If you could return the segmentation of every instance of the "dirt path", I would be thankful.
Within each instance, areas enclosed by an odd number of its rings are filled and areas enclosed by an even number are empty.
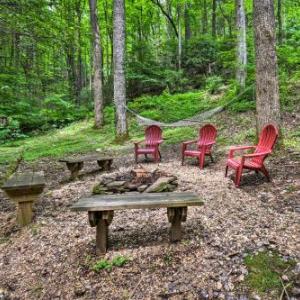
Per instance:
[[[286,161],[289,167],[282,169],[279,158],[269,161],[274,179],[272,183],[266,183],[262,177],[258,178],[254,175],[244,176],[243,186],[239,189],[234,188],[231,179],[224,179],[224,158],[219,157],[217,163],[210,164],[202,171],[191,161],[182,167],[177,155],[177,148],[169,147],[159,168],[179,176],[179,190],[197,192],[205,201],[205,206],[197,208],[189,208],[187,221],[184,225],[185,232],[183,242],[175,244],[168,244],[168,224],[165,209],[136,210],[116,212],[111,228],[111,245],[106,257],[110,258],[120,254],[130,258],[130,262],[122,268],[115,268],[111,271],[102,271],[98,274],[90,270],[89,266],[97,260],[95,256],[95,229],[88,226],[86,213],[75,213],[70,211],[69,206],[83,196],[89,194],[93,186],[104,174],[94,173],[83,177],[75,183],[58,184],[67,174],[61,165],[47,162],[47,167],[41,162],[50,178],[49,187],[36,207],[36,221],[28,228],[18,229],[15,225],[13,206],[1,194],[0,232],[1,236],[0,253],[0,287],[13,299],[210,299],[248,299],[245,291],[239,296],[237,290],[247,272],[242,260],[246,253],[266,249],[277,250],[286,257],[300,258],[299,221],[299,203],[300,187],[298,161],[291,153],[287,153]],[[126,156],[118,160],[117,164],[122,166],[117,171],[131,169],[133,156]],[[152,170],[158,168],[156,164],[149,163],[142,166]]]

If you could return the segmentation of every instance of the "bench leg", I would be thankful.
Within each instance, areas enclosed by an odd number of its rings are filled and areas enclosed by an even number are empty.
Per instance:
[[[187,213],[187,207],[178,207],[174,208],[167,208],[167,213],[169,222],[171,223],[170,232],[170,241],[173,242],[180,241],[182,237],[182,231],[181,222],[185,222],[186,221]]]
[[[71,173],[70,178],[70,180],[74,180],[78,178],[79,172],[83,167],[84,162],[80,162],[78,163],[67,163],[67,167]]]
[[[112,162],[111,160],[108,160],[104,161],[97,161],[98,164],[101,169],[101,170],[106,171],[112,170],[111,169]]]
[[[25,202],[20,202],[18,203],[17,212],[17,221],[20,226],[25,226],[31,223],[32,222],[33,214],[32,209],[33,205],[33,201],[27,201]]]
[[[98,212],[89,212],[89,221],[91,226],[94,227],[96,226],[96,255],[103,255],[107,252],[108,244],[108,228],[112,221],[114,212],[112,211],[102,211]]]

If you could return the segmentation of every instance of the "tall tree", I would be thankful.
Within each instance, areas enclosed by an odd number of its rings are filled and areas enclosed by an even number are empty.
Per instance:
[[[103,106],[104,102],[103,95],[102,60],[102,54],[101,37],[100,32],[97,15],[97,0],[89,0],[90,12],[90,21],[92,32],[92,54],[93,58],[92,63],[92,91],[94,102],[94,107],[95,119],[94,124],[96,128],[100,128],[103,124],[104,120],[103,115]]]
[[[212,23],[211,21],[212,36],[215,37],[216,35],[216,21],[217,5],[217,0],[212,0]]]
[[[278,30],[278,41],[280,45],[282,43],[284,34],[283,29],[282,12],[282,0],[277,0],[277,14]]]
[[[245,89],[245,84],[247,73],[246,74],[247,60],[247,54],[246,31],[246,18],[245,13],[244,0],[236,0],[236,16],[237,38],[237,60],[236,79],[241,89]]]
[[[113,49],[114,71],[114,101],[116,108],[116,139],[119,141],[123,141],[128,137],[128,133],[126,113],[126,97],[125,74],[124,68],[125,58],[125,5],[124,0],[114,0],[113,25]]]
[[[275,25],[274,2],[273,0],[254,0],[254,25],[255,41],[256,63],[256,98],[257,120],[257,127],[259,132],[265,124],[270,122],[280,127],[280,110],[279,93],[277,69],[277,59],[275,47],[276,40],[275,33]]]

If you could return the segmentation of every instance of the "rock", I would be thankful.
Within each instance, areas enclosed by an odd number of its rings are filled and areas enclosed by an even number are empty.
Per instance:
[[[148,185],[142,185],[138,187],[137,190],[137,191],[141,193],[145,191],[148,187]]]
[[[172,191],[177,187],[172,184],[170,184],[173,180],[174,182],[174,177],[160,177],[151,185],[144,191],[147,193],[151,193],[164,192],[168,192]]]
[[[126,189],[127,187],[130,191],[134,191],[138,190],[138,189],[140,185],[140,184],[131,183],[127,183],[126,185]]]
[[[101,184],[98,184],[94,186],[93,189],[92,193],[95,194],[105,194],[108,190],[105,186]]]
[[[107,184],[106,185],[107,188],[112,189],[117,189],[123,187],[126,183],[126,181],[115,181],[111,182]]]
[[[291,289],[291,294],[294,296],[300,296],[300,288],[296,287],[293,287],[292,291]]]
[[[281,277],[284,282],[290,281],[289,280],[289,279],[287,275],[282,275],[282,277]]]
[[[252,294],[251,296],[252,298],[250,299],[257,300],[261,300],[261,297],[260,296],[256,294]]]

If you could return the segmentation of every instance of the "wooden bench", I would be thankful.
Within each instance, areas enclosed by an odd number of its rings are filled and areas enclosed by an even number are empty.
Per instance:
[[[110,170],[113,160],[113,158],[109,157],[105,157],[97,155],[87,155],[83,156],[75,157],[60,159],[59,162],[63,162],[66,163],[67,167],[71,173],[70,178],[70,180],[74,180],[78,178],[79,172],[83,167],[84,163],[84,162],[91,161],[97,161],[98,164],[101,169],[101,170],[106,171]]]
[[[187,215],[187,206],[201,206],[203,203],[196,194],[187,192],[183,193],[147,193],[143,194],[137,193],[129,193],[114,195],[96,195],[86,198],[81,199],[71,207],[72,210],[77,211],[87,211],[90,225],[96,228],[96,252],[98,256],[106,253],[108,245],[108,227],[112,221],[115,210],[134,209],[161,208],[167,208],[167,213],[168,219],[171,224],[170,233],[170,242],[180,241],[182,235],[181,222],[186,221]]]
[[[17,204],[17,221],[19,225],[24,226],[31,223],[33,215],[32,211],[32,207],[34,203],[38,198],[38,196],[42,193],[45,186],[45,181],[43,172],[34,172],[32,173],[25,173],[15,174],[9,178],[7,182],[2,186],[2,188],[11,200]]]

